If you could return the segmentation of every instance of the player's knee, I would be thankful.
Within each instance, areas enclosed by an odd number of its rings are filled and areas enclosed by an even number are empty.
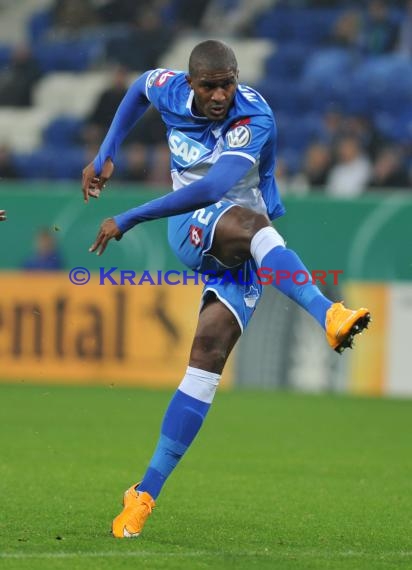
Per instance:
[[[246,260],[250,255],[250,245],[254,235],[262,229],[270,226],[269,220],[263,215],[244,208],[233,208],[234,212],[234,222],[232,235],[233,237],[232,243],[236,248],[239,254],[242,252]]]
[[[260,230],[270,225],[268,220],[266,216],[257,213],[247,209],[240,208],[238,214],[238,220],[237,227],[243,238],[249,244],[254,235]]]
[[[273,249],[280,246],[284,248],[286,244],[282,236],[271,225],[258,231],[253,237],[250,244],[250,251],[258,266],[262,265],[263,258]]]
[[[216,371],[222,371],[230,352],[230,349],[226,343],[222,343],[216,335],[208,334],[200,334],[195,337],[192,348],[190,360],[191,366],[195,366],[201,369]]]

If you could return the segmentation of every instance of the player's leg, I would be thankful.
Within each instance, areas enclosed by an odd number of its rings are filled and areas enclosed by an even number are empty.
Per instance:
[[[123,512],[113,521],[112,530],[114,537],[134,537],[139,535],[165,482],[191,444],[201,427],[213,400],[225,363],[241,332],[238,322],[231,311],[214,296],[208,298],[200,313],[190,355],[189,365],[181,382],[168,407],[162,423],[160,437],[152,459],[141,482],[125,492]]]
[[[200,428],[213,398],[226,359],[250,316],[250,311],[241,311],[240,301],[244,296],[243,289],[229,284],[225,287],[216,287],[213,291],[205,290],[203,297],[203,304],[191,351],[189,365],[182,381],[168,408],[162,425],[160,438],[151,462],[140,484],[131,487],[124,495],[124,511],[113,521],[112,530],[115,537],[137,536],[155,503],[155,499],[168,476],[174,468]],[[169,242],[176,255],[186,266],[194,270],[219,272],[222,268],[216,259],[206,254],[213,242],[214,232],[219,218],[234,205],[219,202],[207,208],[203,208],[194,212],[168,218]],[[233,298],[231,303],[225,299],[229,295]]]
[[[258,267],[270,269],[275,275],[282,271],[290,276],[301,270],[308,275],[308,270],[294,251],[286,248],[284,240],[272,226],[267,218],[243,207],[234,207],[223,215],[216,228],[213,246],[211,252],[225,263],[230,263],[236,260],[246,258],[252,255]],[[295,301],[304,308],[324,327],[326,312],[333,303],[323,295],[317,286],[309,282],[304,286],[296,284],[292,278],[277,279],[273,277],[272,285],[283,293]]]
[[[225,363],[233,347],[241,333],[239,326],[230,310],[218,300],[211,298],[201,311],[190,354],[189,366],[167,410],[162,426],[160,440],[149,467],[138,489],[151,493],[152,498],[157,498],[167,478],[189,446],[200,428],[213,400]]]
[[[343,307],[342,303],[334,303],[323,295],[317,286],[305,277],[311,274],[295,252],[287,248],[283,239],[273,227],[267,218],[248,209],[236,206],[224,213],[217,224],[214,235],[213,243],[210,253],[216,257],[225,264],[230,265],[252,256],[259,268],[268,268],[272,273],[272,285],[293,300],[313,316],[326,331],[327,340],[332,347],[339,352],[352,344],[353,336],[367,327],[370,319],[369,311],[363,308],[356,311],[352,311]]]

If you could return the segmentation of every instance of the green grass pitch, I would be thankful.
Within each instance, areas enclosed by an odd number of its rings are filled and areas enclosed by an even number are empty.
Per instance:
[[[287,570],[412,568],[412,401],[367,399],[328,395],[313,396],[281,392],[219,392],[200,435],[167,484],[141,537],[135,540],[115,540],[109,535],[110,521],[119,511],[122,492],[143,473],[157,438],[159,425],[171,392],[102,387],[38,387],[22,385],[0,385],[1,450],[0,455],[0,565],[3,570],[152,569],[272,569]]]

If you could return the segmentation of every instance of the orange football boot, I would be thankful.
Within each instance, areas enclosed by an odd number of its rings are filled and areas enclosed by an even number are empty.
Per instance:
[[[352,348],[354,336],[359,333],[368,328],[371,318],[369,310],[365,308],[361,308],[357,310],[351,310],[344,307],[343,303],[333,303],[326,313],[326,335],[329,345],[337,352],[341,354],[346,348]]]
[[[148,517],[155,506],[155,502],[149,493],[136,491],[137,483],[125,491],[123,499],[123,511],[113,520],[112,527],[112,533],[115,538],[135,538],[139,536]]]

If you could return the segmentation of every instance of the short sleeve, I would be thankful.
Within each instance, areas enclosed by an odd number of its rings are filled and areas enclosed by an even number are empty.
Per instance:
[[[165,91],[166,86],[171,77],[175,76],[177,72],[162,68],[161,68],[150,71],[146,79],[146,95],[149,101],[157,108],[159,108],[160,100]]]

